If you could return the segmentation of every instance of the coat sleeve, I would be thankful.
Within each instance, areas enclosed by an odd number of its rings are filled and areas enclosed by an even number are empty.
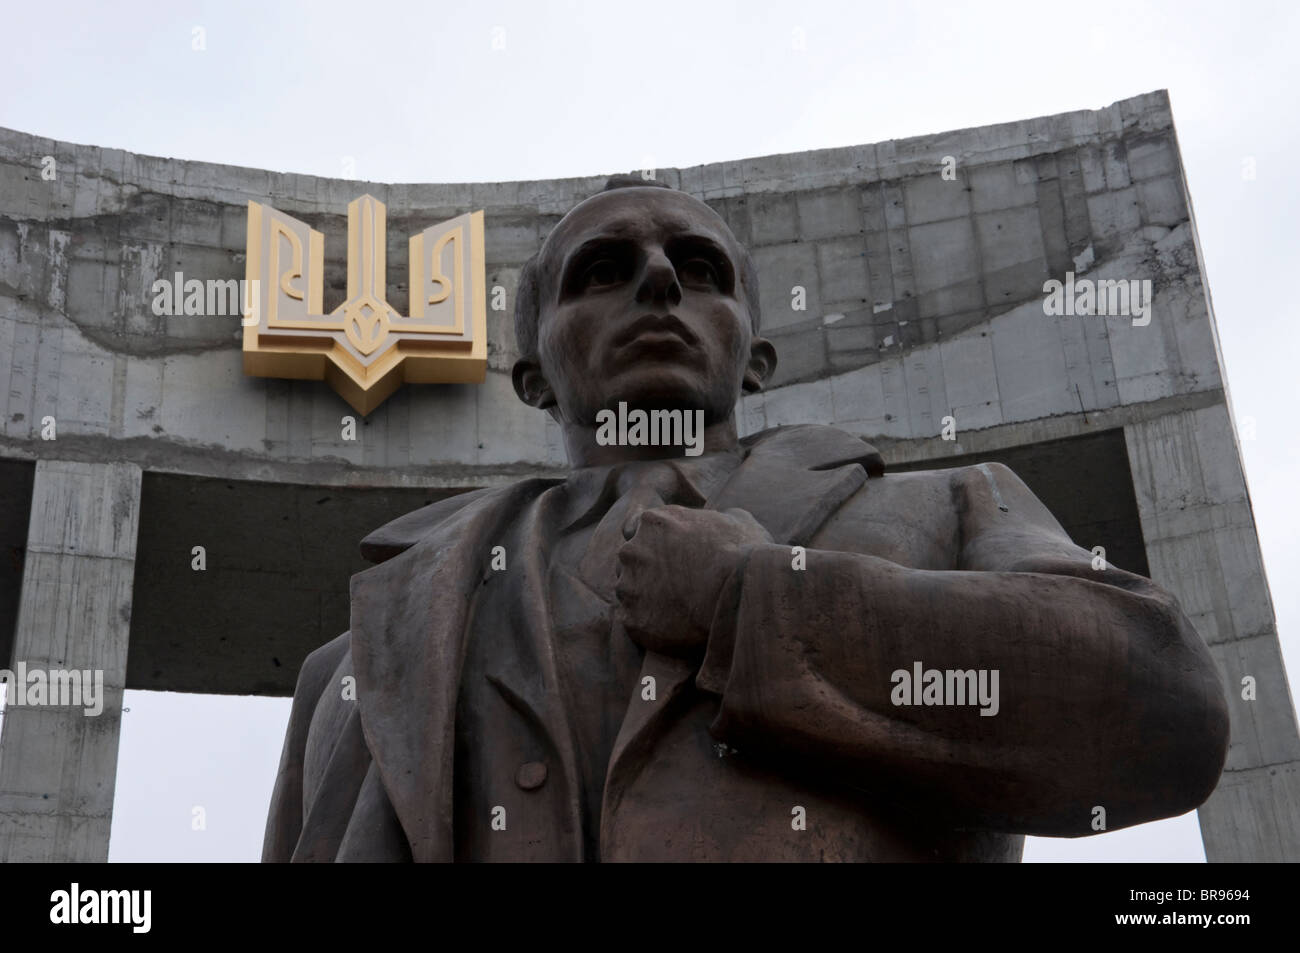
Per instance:
[[[1228,725],[1224,691],[1206,647],[1171,595],[1148,580],[1112,567],[1095,568],[1092,554],[1074,544],[1047,510],[1007,467],[990,464],[952,471],[952,492],[962,527],[958,568],[948,571],[918,570],[863,554],[808,549],[805,569],[793,569],[790,548],[765,544],[750,550],[731,577],[719,605],[697,686],[722,695],[712,732],[742,753],[808,771],[951,827],[1052,836],[1095,834],[1100,806],[1108,830],[1187,812],[1204,801],[1216,786],[1226,753]]]
[[[308,734],[318,703],[341,659],[348,649],[349,633],[344,634],[311,653],[304,662],[297,680],[281,758],[272,796],[264,838],[262,861],[269,863],[291,861],[303,828],[304,808],[303,776]]]

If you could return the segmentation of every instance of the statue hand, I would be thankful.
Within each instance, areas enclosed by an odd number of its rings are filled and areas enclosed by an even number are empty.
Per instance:
[[[766,530],[745,510],[733,509],[723,512],[670,505],[643,511],[635,521],[629,538],[618,551],[616,594],[619,604],[614,615],[634,642],[646,650],[677,657],[691,657],[704,653],[717,601],[727,579],[748,549],[773,540]]]

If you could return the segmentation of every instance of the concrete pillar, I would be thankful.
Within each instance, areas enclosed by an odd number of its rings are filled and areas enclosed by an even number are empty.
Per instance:
[[[1207,643],[1221,671],[1231,716],[1231,741],[1225,771],[1216,791],[1198,813],[1208,861],[1273,862],[1300,860],[1300,743],[1295,710],[1281,656],[1275,619],[1234,430],[1226,405],[1220,404],[1160,417],[1124,428],[1152,579],[1175,594]],[[1253,680],[1254,699],[1242,698],[1246,676]]]
[[[24,662],[27,669],[103,671],[103,711],[89,716],[82,706],[14,705],[12,685],[0,737],[0,862],[102,862],[107,859],[114,793],[122,698],[125,680],[142,472],[135,464],[40,461],[36,466],[29,531],[11,669]]]

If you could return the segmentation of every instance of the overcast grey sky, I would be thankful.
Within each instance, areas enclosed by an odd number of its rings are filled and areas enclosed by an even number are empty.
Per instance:
[[[1293,413],[1300,327],[1288,287],[1300,255],[1296,232],[1300,13],[1295,4],[1098,2],[1086,4],[1002,3],[614,3],[90,3],[73,0],[57,5],[5,3],[6,57],[0,61],[0,125],[55,138],[155,155],[384,182],[486,181],[560,177],[668,167],[871,142],[1106,105],[1152,89],[1169,89],[1205,258],[1232,403],[1239,427],[1252,417],[1255,436],[1241,447],[1291,681],[1300,676],[1296,487],[1300,482]],[[111,860],[255,860],[289,701],[128,692],[122,731]],[[1200,860],[1204,857],[1194,814],[1081,841],[1031,839],[1026,859]],[[206,831],[190,829],[195,806],[206,808]],[[1246,159],[1254,159],[1255,179],[1242,177]]]

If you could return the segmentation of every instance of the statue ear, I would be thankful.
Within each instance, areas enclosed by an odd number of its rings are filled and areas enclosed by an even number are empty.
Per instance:
[[[514,388],[519,399],[530,406],[540,409],[549,409],[555,406],[556,401],[552,388],[545,378],[538,363],[531,359],[521,358],[513,365],[512,378]]]
[[[777,356],[774,346],[766,339],[757,336],[751,343],[750,356],[745,372],[742,384],[742,391],[747,394],[757,393],[762,390],[774,371],[777,363]]]

